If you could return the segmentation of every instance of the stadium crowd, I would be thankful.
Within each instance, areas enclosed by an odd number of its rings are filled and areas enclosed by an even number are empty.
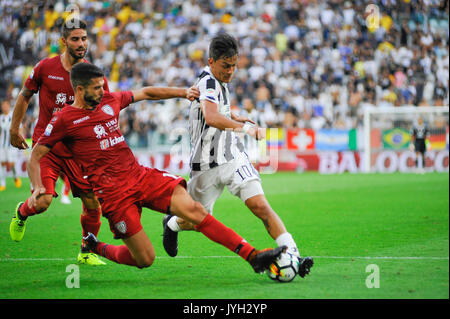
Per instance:
[[[105,70],[112,90],[127,90],[148,85],[191,86],[206,63],[209,40],[218,32],[225,31],[237,37],[240,43],[240,56],[236,73],[230,87],[233,109],[247,113],[261,125],[266,127],[335,128],[355,128],[362,125],[362,116],[365,106],[436,105],[449,105],[449,1],[423,0],[344,1],[340,0],[199,0],[89,1],[44,1],[0,0],[0,99],[8,99],[12,104],[31,69],[40,59],[60,53],[60,40],[59,27],[70,11],[74,9],[89,26],[90,47],[87,59]],[[145,101],[125,111],[127,116],[122,116],[121,128],[131,147],[148,147],[167,138],[174,128],[187,128],[188,102],[169,100],[148,106]],[[33,124],[38,111],[35,102],[29,108],[25,125],[25,135],[31,136]]]

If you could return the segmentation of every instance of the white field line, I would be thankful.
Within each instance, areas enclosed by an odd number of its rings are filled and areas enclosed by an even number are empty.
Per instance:
[[[310,256],[316,259],[343,259],[350,260],[354,259],[371,260],[449,260],[449,257],[437,257],[429,256],[431,257],[419,256]],[[77,258],[0,258],[0,262],[16,262],[39,261],[73,261]],[[239,256],[178,256],[174,258],[166,256],[157,256],[156,259],[199,259],[222,258],[239,258]]]

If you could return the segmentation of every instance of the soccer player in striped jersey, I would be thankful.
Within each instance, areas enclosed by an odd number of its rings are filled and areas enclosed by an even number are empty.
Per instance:
[[[10,103],[8,100],[4,100],[1,102],[0,123],[0,191],[6,190],[6,175],[7,169],[11,169],[14,179],[16,188],[20,188],[22,184],[21,180],[18,176],[15,168],[15,164],[17,155],[17,150],[11,147],[9,141],[9,129],[11,124],[12,116],[10,109]]]
[[[269,234],[279,246],[287,246],[289,251],[300,259],[300,276],[305,277],[314,263],[311,257],[301,258],[296,243],[278,215],[271,207],[266,198],[263,191],[259,174],[250,161],[240,137],[235,132],[243,132],[257,139],[264,138],[265,130],[256,126],[253,122],[244,117],[239,117],[230,110],[230,96],[227,85],[231,81],[238,59],[238,44],[235,38],[227,34],[219,34],[210,42],[208,65],[200,75],[197,84],[200,91],[199,99],[191,103],[189,122],[190,126],[191,146],[191,156],[190,160],[191,172],[188,184],[188,191],[195,201],[199,201],[211,215],[215,201],[219,198],[225,186],[234,195],[240,198],[245,204],[264,224]],[[173,257],[177,255],[178,249],[178,239],[177,232],[184,230],[194,230],[193,225],[175,216],[167,215],[163,220],[164,233],[163,242],[166,252]]]

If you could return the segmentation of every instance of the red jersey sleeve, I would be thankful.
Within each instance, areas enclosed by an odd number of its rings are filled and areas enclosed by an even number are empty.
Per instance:
[[[45,130],[39,138],[37,143],[51,148],[58,142],[63,140],[66,135],[66,126],[61,116],[59,114],[54,116],[48,124]]]
[[[42,60],[35,65],[30,74],[27,78],[24,84],[25,87],[35,93],[38,91],[41,85],[40,72],[42,64]]]
[[[114,92],[110,94],[119,102],[120,106],[120,110],[124,109],[126,107],[134,101],[133,93],[130,91],[122,91],[118,92]]]

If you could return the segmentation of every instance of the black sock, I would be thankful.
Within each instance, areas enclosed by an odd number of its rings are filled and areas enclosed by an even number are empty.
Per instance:
[[[23,204],[23,202],[19,207],[17,211],[17,215],[20,220],[25,221],[27,218],[27,216],[22,216],[20,213],[20,209]]]

